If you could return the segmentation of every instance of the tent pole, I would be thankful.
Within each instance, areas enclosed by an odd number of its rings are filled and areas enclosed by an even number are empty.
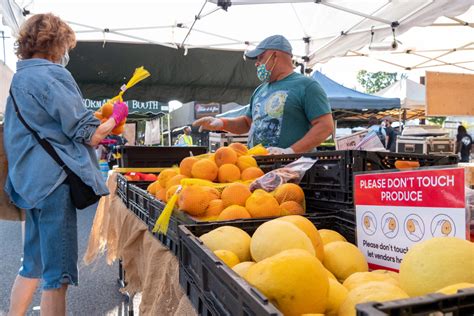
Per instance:
[[[168,145],[171,146],[171,138],[172,134],[171,136],[170,121],[170,115],[168,112],[167,116],[168,132],[169,137],[168,138]]]
[[[163,146],[164,144],[164,131],[163,120],[163,116],[161,116],[160,119],[160,128],[161,140],[160,145]]]

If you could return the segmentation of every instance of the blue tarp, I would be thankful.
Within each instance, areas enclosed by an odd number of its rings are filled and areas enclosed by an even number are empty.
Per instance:
[[[318,71],[316,71],[311,77],[318,82],[325,91],[328,97],[331,107],[333,111],[338,110],[382,110],[400,108],[400,98],[387,98],[366,94],[343,86],[327,77]]]

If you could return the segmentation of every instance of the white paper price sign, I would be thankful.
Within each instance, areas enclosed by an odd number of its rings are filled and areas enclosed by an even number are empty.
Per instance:
[[[357,244],[364,254],[371,269],[387,269],[397,271],[404,255],[414,243],[436,237],[451,236],[466,239],[466,210],[464,172],[463,168],[423,170],[386,173],[377,173],[356,175],[354,187],[357,229]]]

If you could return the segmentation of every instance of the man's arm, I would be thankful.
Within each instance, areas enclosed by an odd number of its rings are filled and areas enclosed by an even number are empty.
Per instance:
[[[291,147],[295,153],[299,153],[311,151],[311,150],[319,145],[325,140],[333,133],[334,129],[334,123],[333,118],[331,113],[327,113],[311,121],[312,127],[305,135],[304,137],[295,143]]]
[[[232,133],[239,134],[243,134],[248,132],[252,123],[251,119],[247,116],[242,116],[234,118],[224,118],[204,117],[193,122],[193,126],[200,126],[200,131],[204,129],[207,130],[224,130]]]

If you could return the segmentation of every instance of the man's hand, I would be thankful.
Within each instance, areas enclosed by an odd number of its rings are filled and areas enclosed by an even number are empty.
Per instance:
[[[212,117],[203,117],[193,122],[193,126],[199,126],[199,132],[202,132],[204,129],[213,131],[216,130],[222,130],[224,126],[224,122],[221,119]]]
[[[267,150],[270,155],[278,155],[289,154],[293,154],[295,153],[293,149],[290,147],[286,148],[272,147],[268,147]]]

